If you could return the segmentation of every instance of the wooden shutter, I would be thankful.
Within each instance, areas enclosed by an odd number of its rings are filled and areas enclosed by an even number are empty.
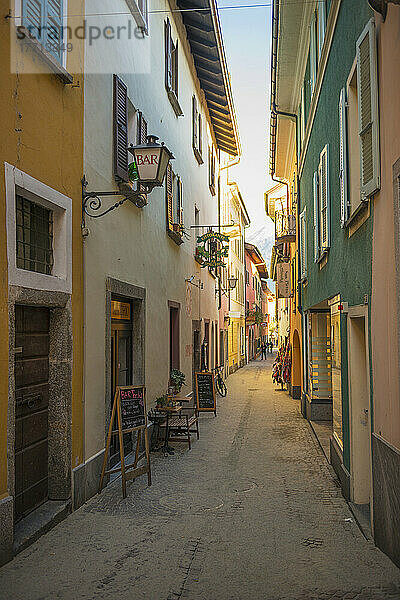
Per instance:
[[[171,91],[173,86],[173,81],[172,58],[172,41],[171,24],[168,18],[165,23],[165,86],[168,91]]]
[[[60,63],[62,59],[63,26],[63,0],[46,0],[46,48]]]
[[[360,155],[360,167],[361,197],[366,199],[376,192],[380,187],[379,127],[378,102],[377,61],[375,26],[374,20],[371,19],[360,36],[356,43],[357,57],[357,77],[358,99],[359,131]]]
[[[300,221],[299,225],[300,233],[300,252],[301,274],[301,279],[304,280],[307,276],[307,254],[306,247],[307,243],[306,236],[306,207],[300,215]]]
[[[310,68],[311,90],[311,95],[312,95],[315,87],[317,75],[317,58],[316,35],[316,15],[315,11],[314,11],[310,26]]]
[[[193,96],[192,101],[192,140],[193,148],[196,149],[198,148],[198,137],[197,120],[198,122],[197,115],[197,103],[196,98],[197,97]]]
[[[343,87],[341,91],[339,101],[339,164],[340,193],[341,205],[341,227],[344,227],[349,215],[348,175],[347,144],[347,110],[346,91]]]
[[[319,212],[319,197],[318,178],[318,174],[316,171],[313,176],[313,227],[314,237],[314,262],[318,262],[319,258],[320,250],[320,238],[319,225],[320,221]]]
[[[322,151],[320,156],[319,175],[319,189],[320,211],[320,239],[321,251],[324,251],[330,247],[330,201],[329,178],[329,162],[328,145],[326,145]]]
[[[170,163],[168,165],[165,177],[166,187],[166,199],[167,221],[167,229],[172,229],[173,219],[173,182],[172,169]]]
[[[113,109],[114,131],[114,175],[124,181],[128,181],[128,108],[127,87],[121,79],[117,75],[113,75]]]
[[[179,224],[183,225],[184,221],[183,216],[183,188],[182,181],[180,177],[178,177],[177,184],[177,188],[178,196],[177,200],[178,210],[178,214]]]

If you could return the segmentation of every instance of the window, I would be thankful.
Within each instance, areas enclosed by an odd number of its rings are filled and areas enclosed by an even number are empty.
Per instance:
[[[195,156],[199,164],[203,164],[202,153],[202,120],[201,115],[197,107],[197,101],[195,95],[192,98],[192,144]]]
[[[180,369],[180,342],[179,311],[179,305],[176,303],[169,302],[170,324],[170,371],[173,369]]]
[[[182,116],[183,112],[178,101],[178,40],[174,43],[172,36],[171,24],[168,18],[165,22],[165,85],[170,102],[175,112],[176,116]]]
[[[356,43],[357,68],[358,107],[359,129],[358,133],[360,149],[360,162],[361,172],[360,176],[361,186],[361,199],[366,199],[373,195],[380,187],[379,133],[377,69],[377,60],[375,26],[374,20],[371,19],[360,36]]]
[[[306,207],[300,215],[300,221],[299,225],[300,233],[300,252],[301,274],[301,279],[304,280],[307,278],[307,247],[306,224]]]
[[[341,210],[341,226],[344,227],[349,215],[348,179],[347,136],[347,106],[346,90],[343,88],[340,93],[339,104],[339,172],[340,188]]]
[[[8,284],[41,290],[58,291],[70,294],[72,289],[72,199],[59,192],[12,165],[5,163],[7,234]]]
[[[249,272],[246,268],[245,274],[246,280],[246,285],[249,285]]]
[[[245,351],[244,342],[244,329],[242,326],[240,329],[240,349],[241,355],[244,355]]]
[[[126,0],[127,4],[133,15],[138,26],[147,34],[148,32],[148,0]]]
[[[114,174],[119,180],[128,181],[128,104],[127,87],[123,81],[115,74],[113,77],[113,115],[114,149]]]
[[[136,109],[128,97],[128,93],[127,86],[117,75],[113,75],[113,127],[114,137],[113,141],[114,151],[114,175],[119,182],[123,182],[120,187],[126,192],[129,187],[124,184],[129,183],[130,189],[145,192],[145,187],[136,184],[137,175],[134,166],[134,162],[128,163],[132,158],[128,151],[128,147],[129,143],[138,144],[144,144],[147,140],[147,132],[148,126],[142,112]]]
[[[167,224],[167,232],[174,241],[178,244],[183,243],[183,229],[184,225],[183,216],[183,190],[181,178],[174,173],[170,165],[168,165],[165,178],[166,184],[166,202]]]
[[[35,203],[17,194],[16,197],[16,264],[17,268],[25,269],[31,271],[48,275],[52,275],[53,261],[53,211]]]
[[[22,25],[28,29],[31,36],[37,39],[46,51],[48,52],[60,63],[62,62],[63,48],[63,0],[22,0]]]
[[[321,252],[324,253],[330,246],[330,208],[329,185],[329,161],[328,146],[327,144],[321,153],[318,172],[320,215],[320,244]]]
[[[320,155],[320,160],[318,168],[318,172],[315,172],[313,178],[313,197],[314,217],[313,221],[314,237],[314,262],[318,262],[324,255],[330,246],[330,199],[329,176],[329,158],[328,145],[326,145]]]
[[[318,66],[322,50],[325,37],[326,23],[326,16],[327,12],[326,7],[326,0],[318,0],[317,3],[316,8],[313,14],[310,26],[310,72],[311,94],[313,93],[316,83]]]
[[[216,176],[215,172],[216,162],[215,152],[213,146],[209,146],[208,151],[208,158],[209,180],[209,187],[212,195],[216,195]]]

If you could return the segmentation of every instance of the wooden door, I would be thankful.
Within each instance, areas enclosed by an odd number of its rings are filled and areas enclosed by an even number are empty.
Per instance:
[[[15,412],[15,522],[20,520],[48,499],[48,427],[49,375],[49,309],[24,306],[15,306],[15,397],[16,401]]]

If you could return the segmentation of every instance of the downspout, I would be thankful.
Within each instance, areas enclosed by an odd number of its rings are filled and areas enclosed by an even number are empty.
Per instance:
[[[289,184],[275,177],[276,157],[276,137],[278,121],[278,116],[290,118],[295,120],[295,142],[296,164],[297,210],[296,219],[297,235],[298,245],[300,238],[300,182],[297,165],[298,140],[298,118],[297,114],[278,110],[276,107],[276,83],[277,61],[278,34],[279,30],[279,0],[274,0],[272,16],[272,40],[271,63],[271,112],[270,135],[270,143],[271,147],[270,154],[270,174],[273,181],[287,186],[287,198],[289,203]],[[297,290],[298,304],[297,308],[302,315],[301,280],[301,270],[299,246],[297,248]]]

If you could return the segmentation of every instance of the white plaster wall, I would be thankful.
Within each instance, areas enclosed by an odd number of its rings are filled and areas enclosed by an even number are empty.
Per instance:
[[[85,242],[86,333],[85,374],[86,460],[104,447],[105,363],[105,279],[109,276],[146,289],[145,367],[148,405],[152,406],[155,398],[166,390],[169,373],[169,317],[168,300],[180,302],[181,370],[185,372],[190,392],[192,356],[186,354],[186,346],[192,345],[192,319],[206,318],[216,321],[218,317],[214,291],[215,279],[194,261],[195,234],[191,231],[191,238],[178,247],[166,234],[165,187],[155,189],[148,198],[149,204],[141,210],[129,202],[101,219],[86,218],[90,233]],[[89,182],[88,191],[116,189],[112,171],[112,101],[113,72],[118,74],[128,87],[128,95],[135,108],[141,110],[148,123],[148,132],[158,135],[174,153],[173,169],[182,178],[184,197],[184,222],[186,228],[194,224],[194,204],[200,209],[200,223],[217,223],[217,199],[210,194],[208,185],[207,140],[204,128],[203,147],[204,165],[198,165],[192,150],[192,96],[194,92],[201,103],[200,88],[183,50],[187,43],[185,38],[179,37],[179,100],[185,116],[177,118],[169,101],[164,85],[164,22],[166,14],[150,15],[149,36],[144,40],[122,41],[112,44],[104,40],[103,49],[86,46],[86,60],[93,71],[85,76],[85,172]],[[204,281],[204,289],[200,292],[192,285],[192,316],[187,316],[185,309],[185,278],[195,275]],[[149,10],[168,10],[168,2],[149,0]],[[128,10],[125,1],[113,2],[115,12]],[[96,3],[96,11],[109,11],[109,2]],[[174,40],[178,35],[173,15],[169,13]],[[207,120],[202,106],[203,126]],[[129,72],[120,72],[121,63]],[[93,72],[101,70],[102,65],[106,74]],[[143,54],[143,66],[139,63]]]

